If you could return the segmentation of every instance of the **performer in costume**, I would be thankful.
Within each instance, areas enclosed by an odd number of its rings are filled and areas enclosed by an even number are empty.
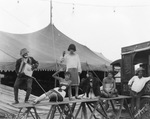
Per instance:
[[[32,90],[32,82],[33,80],[31,76],[28,76],[28,73],[24,72],[24,70],[26,70],[32,75],[33,70],[37,68],[39,64],[33,57],[29,57],[28,55],[29,51],[25,48],[23,48],[20,52],[21,58],[16,61],[16,69],[15,69],[17,76],[17,78],[14,85],[14,94],[15,102],[12,104],[16,104],[19,103],[18,98],[18,89],[21,88],[25,88],[26,90],[26,94],[24,102],[27,103]],[[31,67],[29,67],[26,69],[26,66],[29,66]]]
[[[103,87],[102,85],[101,90],[102,96],[107,97],[114,97],[118,96],[118,92],[116,88],[116,83],[114,78],[113,77],[113,73],[114,72],[110,71],[108,72],[108,76],[103,79]]]
[[[63,101],[64,97],[65,99],[66,93],[65,91],[66,89],[70,84],[71,83],[71,79],[70,81],[71,76],[69,72],[65,72],[64,76],[66,77],[64,79],[60,77],[56,76],[60,71],[64,71],[61,69],[60,70],[53,74],[53,77],[58,80],[59,80],[59,84],[60,86],[50,90],[47,92],[43,94],[39,97],[38,97],[34,100],[34,104],[38,103],[46,98],[47,98],[51,99],[48,101],[55,101],[53,102],[59,101]]]
[[[80,80],[79,75],[82,71],[81,66],[79,55],[75,52],[76,50],[76,46],[74,44],[70,44],[68,48],[69,53],[67,54],[63,53],[63,57],[61,59],[62,64],[64,62],[66,65],[66,71],[70,72],[71,76],[71,81],[72,81],[71,85],[68,90],[69,99],[72,100],[72,86],[75,86],[75,98],[78,99],[79,99],[78,94]]]

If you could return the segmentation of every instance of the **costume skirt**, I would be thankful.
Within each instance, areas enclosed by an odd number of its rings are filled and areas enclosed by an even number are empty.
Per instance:
[[[80,78],[79,77],[77,68],[70,68],[69,67],[68,72],[70,72],[71,76],[71,82],[72,80],[71,85],[72,86],[78,86],[80,82]]]

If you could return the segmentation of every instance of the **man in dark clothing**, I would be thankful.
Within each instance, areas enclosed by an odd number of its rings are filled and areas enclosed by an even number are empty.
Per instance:
[[[17,76],[17,78],[14,85],[14,90],[15,102],[12,104],[16,104],[19,103],[18,98],[18,89],[20,88],[24,89],[25,87],[26,91],[26,96],[24,101],[26,102],[24,103],[27,103],[32,90],[32,83],[33,79],[32,76],[33,70],[37,68],[39,64],[33,57],[28,56],[29,51],[25,48],[20,51],[21,58],[16,61],[16,69],[15,69]],[[28,71],[29,73],[26,72]]]
[[[82,89],[85,94],[86,97],[93,98],[96,96],[96,97],[101,95],[100,88],[100,82],[98,78],[94,77],[92,73],[90,72],[87,73],[87,78],[82,80],[80,84],[80,88]],[[89,95],[92,94],[91,96]]]

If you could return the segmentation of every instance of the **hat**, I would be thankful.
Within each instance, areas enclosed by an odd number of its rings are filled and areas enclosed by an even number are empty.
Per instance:
[[[68,48],[68,51],[72,50],[76,51],[76,46],[74,44],[70,44]]]
[[[138,71],[143,71],[145,69],[141,67],[139,67],[136,71],[135,73],[138,74],[140,72]]]
[[[22,56],[27,53],[29,53],[29,52],[26,48],[22,48],[24,49],[21,49],[20,54]]]
[[[110,71],[107,72],[107,74],[111,74],[114,75],[114,72],[110,70]]]

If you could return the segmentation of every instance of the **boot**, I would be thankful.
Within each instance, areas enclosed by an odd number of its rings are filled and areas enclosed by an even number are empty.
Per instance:
[[[25,101],[23,102],[28,103],[28,100],[31,93],[32,88],[27,88],[25,100]]]
[[[39,97],[38,97],[34,100],[34,104],[36,104],[45,99],[46,98],[46,94],[45,93],[43,94]]]
[[[14,92],[15,102],[12,104],[18,104],[19,103],[18,98],[18,89],[16,88],[14,88]]]
[[[27,103],[28,103],[28,101],[30,94],[26,93],[26,96],[24,102]]]

